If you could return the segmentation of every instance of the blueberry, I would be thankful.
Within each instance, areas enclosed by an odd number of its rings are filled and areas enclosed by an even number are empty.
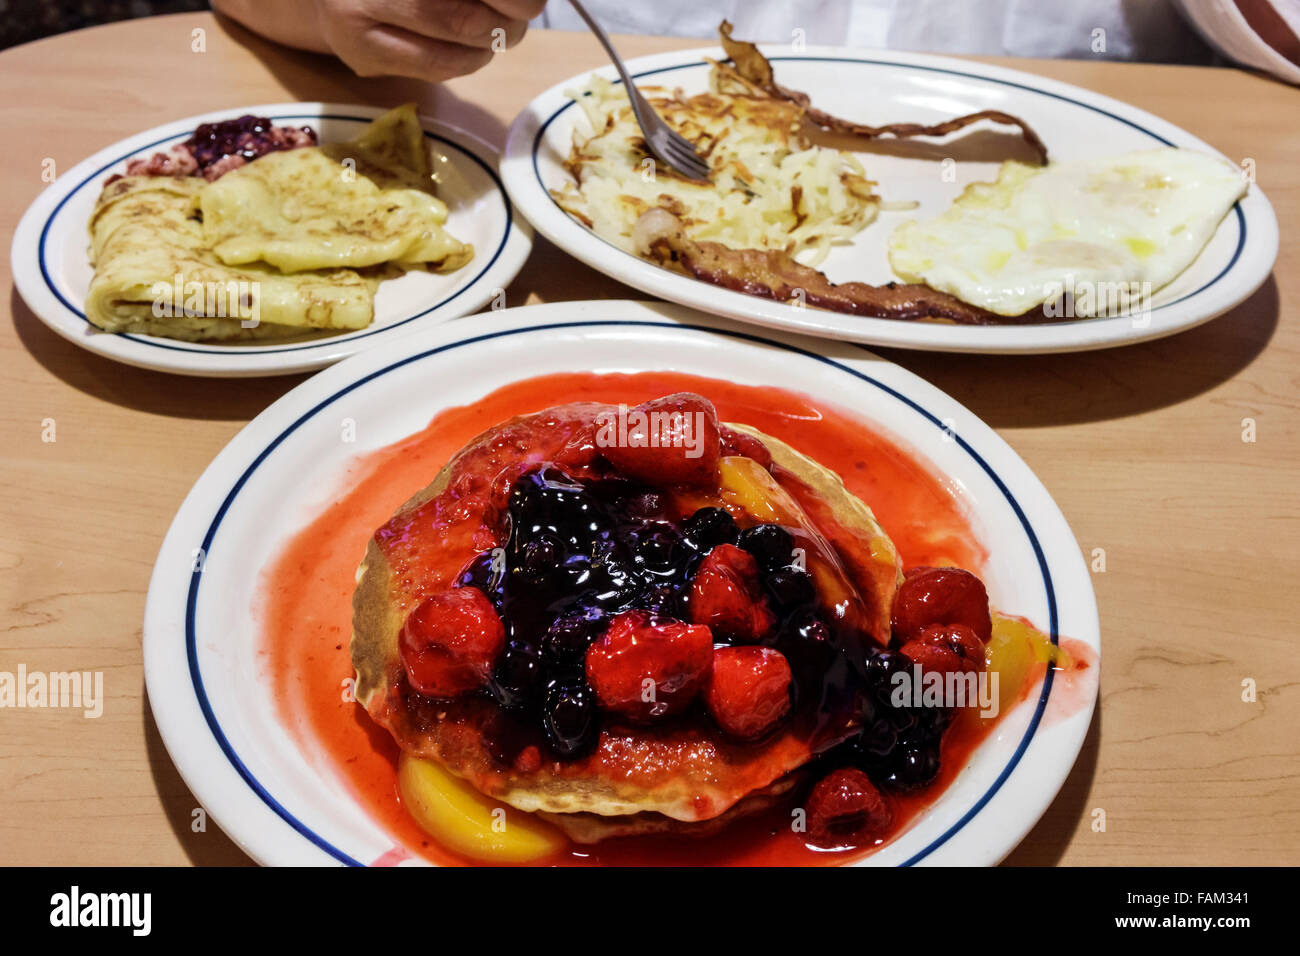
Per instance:
[[[594,749],[599,735],[599,723],[595,693],[584,681],[554,682],[547,690],[542,717],[543,729],[551,750],[561,758],[573,758],[584,755]]]
[[[817,595],[811,574],[804,570],[788,566],[772,572],[766,578],[767,589],[778,605],[784,608],[797,608],[812,604]]]
[[[553,466],[549,466],[520,478],[512,488],[509,509],[511,521],[512,538],[520,549],[544,532],[550,532],[562,544],[574,550],[583,550],[589,546],[595,535],[607,528],[608,520],[595,498],[583,485]]]
[[[599,569],[595,567],[591,556],[583,553],[572,553],[567,555],[553,572],[568,590],[574,591],[597,586],[596,573]]]
[[[884,715],[889,719],[896,730],[902,733],[912,730],[917,724],[918,718],[917,709],[909,707],[886,706],[883,710]]]
[[[826,624],[816,617],[809,617],[794,625],[793,634],[802,642],[806,642],[813,645],[824,645],[830,641],[830,632]]]
[[[774,570],[788,564],[792,559],[795,541],[791,533],[782,526],[774,524],[760,524],[745,530],[739,536],[738,545],[752,555],[763,570]]]
[[[545,581],[554,571],[560,556],[560,550],[554,538],[550,535],[542,534],[524,544],[521,550],[520,571],[530,579],[537,582]]]
[[[490,692],[500,706],[513,709],[526,706],[534,695],[541,678],[541,665],[538,651],[533,645],[514,640],[503,650],[496,663],[489,685]]]
[[[459,575],[456,581],[456,587],[474,587],[480,590],[493,604],[499,612],[504,596],[504,586],[505,580],[504,563],[498,550],[494,549],[483,552],[474,558]]]
[[[684,617],[684,610],[681,593],[678,586],[668,583],[659,583],[650,587],[640,601],[636,602],[639,607],[656,612],[667,617],[680,618]]]
[[[878,696],[883,694],[887,699],[892,689],[891,678],[897,673],[910,671],[912,662],[904,655],[891,651],[879,651],[870,655],[866,664],[866,676],[875,689]]]
[[[918,746],[905,748],[896,757],[892,773],[887,778],[886,782],[894,788],[907,791],[923,788],[934,780],[940,770],[940,759],[937,746]]]
[[[596,607],[557,618],[549,628],[543,642],[543,650],[548,660],[562,666],[580,666],[590,645],[606,628],[605,614]]]
[[[927,737],[934,738],[940,737],[951,721],[951,712],[948,708],[936,707],[927,707],[920,713],[918,722],[922,731]]]
[[[662,514],[664,509],[664,497],[661,493],[654,491],[646,491],[632,496],[627,500],[626,509],[629,515],[634,518],[645,519],[655,518]]]
[[[661,525],[650,525],[631,533],[632,550],[637,562],[645,567],[663,569],[672,563],[677,542],[677,536],[669,527]]]
[[[869,754],[882,757],[888,755],[897,743],[897,733],[892,725],[887,719],[879,718],[869,726],[865,728],[858,743],[859,748]]]
[[[739,535],[739,529],[731,515],[723,509],[714,507],[704,507],[695,512],[683,523],[683,533],[689,545],[702,554],[721,544],[735,544]]]
[[[591,561],[594,571],[601,579],[597,584],[606,584],[614,588],[626,588],[637,575],[635,560],[619,540],[610,535],[602,535],[594,544],[591,551]]]

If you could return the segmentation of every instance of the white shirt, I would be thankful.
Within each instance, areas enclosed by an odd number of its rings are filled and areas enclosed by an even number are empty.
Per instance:
[[[715,38],[720,20],[731,20],[737,39],[769,43],[800,41],[807,44],[992,55],[1126,59],[1161,62],[1208,62],[1213,54],[1175,7],[1173,0],[650,0],[584,0],[584,4],[606,31]],[[551,0],[535,25],[557,29],[584,30],[585,26],[565,0]]]
[[[1233,0],[585,0],[585,5],[608,31],[713,38],[723,17],[735,24],[736,38],[765,43],[797,42],[809,44],[1009,56],[1125,59],[1151,62],[1208,63],[1216,52],[1243,65],[1268,72],[1288,82],[1300,85],[1300,65],[1287,59],[1254,31]],[[585,26],[565,0],[552,0],[534,24],[557,29],[583,30]],[[1300,0],[1268,0],[1290,33],[1300,36]]]
[[[1185,16],[1215,49],[1224,56],[1250,67],[1266,71],[1293,84],[1300,84],[1300,66],[1285,57],[1257,35],[1233,0],[1176,0]],[[1292,34],[1300,37],[1300,0],[1271,0],[1271,6]]]

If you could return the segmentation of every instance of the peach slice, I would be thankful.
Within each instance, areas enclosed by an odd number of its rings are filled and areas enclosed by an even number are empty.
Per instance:
[[[403,753],[399,760],[398,781],[402,802],[415,821],[444,846],[463,855],[490,862],[517,863],[540,859],[563,849],[567,842],[560,832],[529,814],[492,800],[436,763]]]

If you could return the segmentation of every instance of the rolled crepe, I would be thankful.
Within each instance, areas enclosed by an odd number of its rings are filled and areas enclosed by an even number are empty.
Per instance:
[[[94,272],[86,303],[87,319],[105,331],[144,333],[191,341],[263,339],[325,330],[348,331],[367,327],[373,319],[373,297],[379,282],[413,268],[454,271],[473,257],[473,248],[444,231],[448,208],[436,197],[427,146],[413,105],[403,106],[376,119],[354,140],[325,147],[305,147],[269,153],[210,182],[198,176],[125,176],[105,185],[89,224]]]
[[[310,271],[287,275],[262,263],[226,266],[204,242],[201,224],[193,214],[196,195],[207,185],[201,178],[134,176],[113,181],[102,193],[90,223],[95,270],[86,301],[86,318],[104,331],[160,335],[187,341],[258,339],[324,329],[359,329],[367,326],[373,317],[373,294],[380,278],[345,269]]]

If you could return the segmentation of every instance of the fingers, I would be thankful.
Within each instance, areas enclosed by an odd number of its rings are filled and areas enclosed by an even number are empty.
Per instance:
[[[339,58],[360,76],[403,76],[434,82],[440,82],[476,71],[492,60],[492,49],[468,46],[429,37],[389,24],[373,24],[358,31],[351,31],[330,40]]]
[[[518,43],[526,32],[528,20],[542,10],[546,0],[322,0],[324,37],[336,54],[360,76],[398,75],[438,82],[478,70],[491,61],[492,54]]]
[[[473,47],[497,51],[516,44],[525,34],[528,17],[513,17],[480,0],[367,0],[363,8],[368,16],[376,22],[390,24],[421,35]],[[520,0],[508,0],[515,7],[521,6]]]
[[[486,4],[508,18],[529,21],[542,13],[546,5],[546,0],[482,0]]]

